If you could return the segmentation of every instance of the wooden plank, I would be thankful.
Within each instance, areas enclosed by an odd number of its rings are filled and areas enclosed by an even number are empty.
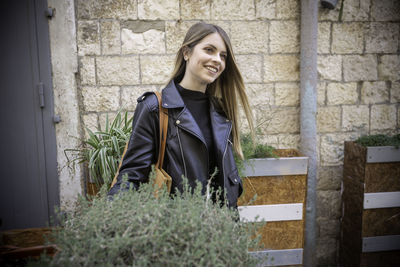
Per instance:
[[[400,208],[381,208],[379,209],[369,209],[363,211],[362,220],[362,237],[380,236],[389,235],[400,235]]]
[[[269,250],[250,252],[249,253],[251,256],[263,259],[263,263],[259,266],[281,266],[294,265],[298,265],[302,264],[303,260],[303,250],[302,248],[298,248],[296,249],[291,249],[273,250]]]
[[[238,206],[241,221],[253,222],[260,221],[265,221],[269,222],[274,221],[283,221],[302,220],[303,214],[303,203],[294,203],[290,204],[286,204],[264,205],[242,206]]]
[[[387,192],[400,191],[400,162],[394,162],[390,163],[372,163],[366,164],[365,169],[365,193]]]
[[[356,266],[362,267],[376,267],[399,266],[400,260],[400,255],[399,251],[383,251],[385,252],[369,253],[362,253],[361,256],[361,261],[359,265],[358,265]],[[347,265],[350,266],[355,266],[357,265]]]
[[[259,244],[260,246],[259,250],[266,249],[291,249],[300,248],[304,247],[304,221],[296,220],[298,221],[285,221],[267,222],[257,231],[260,236]]]
[[[385,208],[400,207],[400,191],[398,192],[392,192],[370,193],[364,193],[364,209],[370,209]]]
[[[367,147],[367,163],[371,163],[390,162],[400,162],[400,149],[393,146],[380,146],[376,147]]]
[[[251,159],[246,162],[244,166],[245,168],[243,172],[245,176],[267,176],[288,175],[292,175],[307,174],[308,157],[292,157],[290,158],[269,158]]]
[[[307,177],[306,175],[294,175],[292,176],[271,176],[249,177],[243,178],[243,184],[244,190],[242,195],[238,201],[238,205],[254,205],[277,204],[298,203],[305,202]],[[254,199],[255,194],[258,196]]]
[[[390,235],[386,236],[364,237],[362,240],[363,245],[362,248],[362,252],[376,252],[385,251],[400,250],[400,235]]]
[[[348,177],[352,179],[358,180],[360,182],[364,182],[365,173],[366,157],[366,153],[367,149],[365,147],[361,146],[354,142],[345,141],[344,161],[343,172],[343,177]]]

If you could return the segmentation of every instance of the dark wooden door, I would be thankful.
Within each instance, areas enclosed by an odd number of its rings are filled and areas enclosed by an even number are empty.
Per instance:
[[[58,202],[58,186],[55,133],[52,121],[53,108],[48,30],[48,25],[46,13],[47,3],[41,0],[1,0],[0,5],[0,72],[0,125],[1,129],[0,140],[0,230],[19,228],[42,227],[47,225],[54,209]]]

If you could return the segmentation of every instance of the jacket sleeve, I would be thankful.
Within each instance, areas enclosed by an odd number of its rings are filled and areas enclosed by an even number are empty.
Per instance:
[[[129,140],[129,144],[120,168],[116,184],[112,187],[108,193],[108,195],[113,195],[119,192],[128,190],[130,186],[133,186],[136,190],[141,182],[148,182],[148,177],[151,170],[151,165],[156,163],[158,152],[158,132],[159,128],[158,121],[158,104],[155,94],[150,94],[146,98],[143,102],[139,100],[134,115],[132,125],[132,133]],[[127,182],[123,182],[123,176],[127,175]]]

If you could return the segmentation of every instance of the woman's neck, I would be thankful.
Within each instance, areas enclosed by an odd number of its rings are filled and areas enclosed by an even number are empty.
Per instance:
[[[193,81],[188,79],[185,75],[180,83],[179,81],[179,85],[188,90],[197,91],[204,93],[206,92],[207,84],[204,84]]]

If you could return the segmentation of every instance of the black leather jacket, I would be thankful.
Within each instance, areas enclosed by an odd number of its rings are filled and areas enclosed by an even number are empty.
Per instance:
[[[189,184],[193,186],[198,180],[205,190],[209,176],[209,155],[203,135],[198,125],[186,107],[173,80],[162,90],[162,99],[163,107],[167,108],[169,117],[166,149],[163,168],[173,179],[171,193],[182,189],[182,175],[188,178]],[[148,92],[139,98],[133,120],[132,134],[130,138],[128,148],[122,163],[117,183],[109,190],[109,195],[113,195],[123,188],[121,181],[124,174],[128,174],[128,180],[137,188],[141,182],[147,182],[151,166],[156,163],[159,147],[159,125],[158,102],[154,93]],[[242,183],[234,159],[231,137],[232,123],[226,117],[215,98],[210,97],[210,114],[218,173],[216,178],[219,185],[224,185],[228,206],[236,208],[238,198],[242,192]]]

